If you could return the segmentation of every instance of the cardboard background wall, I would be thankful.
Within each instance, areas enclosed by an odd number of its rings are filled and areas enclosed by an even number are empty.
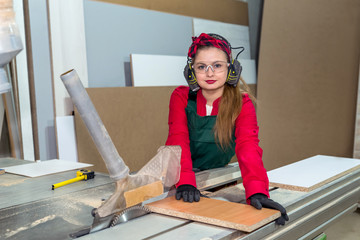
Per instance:
[[[260,129],[260,145],[264,151],[263,159],[265,166],[268,170],[318,154],[348,157],[352,157],[353,146],[360,49],[360,1],[356,0],[339,1],[335,0],[302,1],[276,0],[265,0],[264,7],[260,49],[257,96],[259,101],[257,110]]]
[[[120,155],[131,171],[137,171],[155,155],[157,150],[160,146],[165,145],[168,133],[168,110],[170,97],[172,92],[176,87],[125,87],[103,88],[88,88],[87,91],[112,140]],[[106,167],[86,127],[77,111],[75,111],[75,122],[76,138],[79,162],[95,164],[93,168],[95,171],[107,173]],[[255,84],[249,85],[252,92],[255,92]]]
[[[187,16],[206,19],[224,22],[237,24],[244,25],[248,25],[248,3],[235,0],[224,0],[220,1],[216,0],[173,0],[169,1],[165,0],[135,0],[137,1],[129,0],[97,0],[99,1],[130,6],[137,7],[145,9],[177,14]]]

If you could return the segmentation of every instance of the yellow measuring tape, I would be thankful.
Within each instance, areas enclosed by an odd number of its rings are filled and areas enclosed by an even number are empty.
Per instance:
[[[79,170],[81,171],[77,171],[76,175],[77,177],[55,184],[52,185],[52,190],[63,186],[69,184],[83,180],[93,179],[95,176],[94,172],[89,170]]]

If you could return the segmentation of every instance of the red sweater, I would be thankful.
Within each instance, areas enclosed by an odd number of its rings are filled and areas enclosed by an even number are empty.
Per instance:
[[[243,94],[243,98],[242,109],[235,123],[235,151],[239,164],[247,199],[252,195],[256,193],[263,193],[269,197],[268,186],[268,177],[262,161],[262,150],[259,146],[257,118],[254,106],[247,94]],[[181,170],[180,179],[177,185],[189,184],[196,187],[196,181],[195,174],[192,170],[192,164],[189,135],[187,123],[187,117],[185,111],[188,101],[189,87],[181,86],[174,90],[171,96],[169,108],[169,117],[168,121],[169,127],[169,134],[165,145],[180,145],[182,149],[181,160]],[[197,95],[197,114],[201,116],[206,116],[206,100],[203,96],[200,89]],[[221,98],[219,98],[213,102],[213,107],[211,115],[218,115],[219,102]]]

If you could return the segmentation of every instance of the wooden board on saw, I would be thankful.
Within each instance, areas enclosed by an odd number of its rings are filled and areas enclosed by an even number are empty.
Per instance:
[[[264,209],[258,210],[249,205],[239,203],[235,203],[209,198],[203,198],[198,202],[189,203],[177,200],[173,196],[146,205],[150,211],[162,214],[191,220],[228,228],[236,229],[241,231],[250,232],[280,217],[280,211],[269,209]]]
[[[272,187],[280,187],[280,188],[298,191],[308,192],[347,174],[360,168],[360,159],[355,159],[338,157],[319,155],[311,157],[282,167],[281,167],[268,172],[269,184]]]

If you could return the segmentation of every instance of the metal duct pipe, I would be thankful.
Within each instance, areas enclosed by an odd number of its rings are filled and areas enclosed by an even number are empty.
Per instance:
[[[123,160],[118,153],[109,135],[96,110],[88,95],[81,82],[75,70],[70,70],[60,76],[71,98],[86,126],[94,142],[104,161],[109,172],[111,178],[116,181],[124,178],[129,175],[129,169],[126,165]]]

